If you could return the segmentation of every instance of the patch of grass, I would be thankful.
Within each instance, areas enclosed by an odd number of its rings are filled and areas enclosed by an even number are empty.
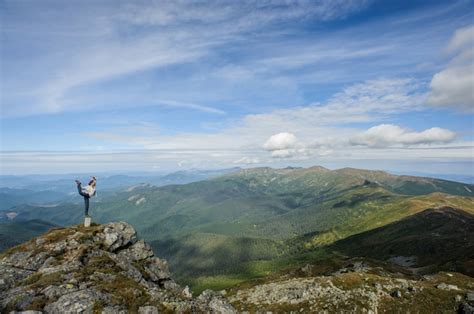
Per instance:
[[[104,301],[100,300],[96,301],[95,300],[93,307],[93,313],[96,314],[101,314],[103,310],[105,304]]]
[[[70,227],[72,228],[54,228],[52,229],[46,234],[42,238],[46,240],[46,243],[50,243],[57,242],[64,239],[69,235],[71,235],[76,232],[75,227]]]
[[[423,290],[416,293],[415,297],[406,294],[402,302],[400,299],[389,298],[385,299],[379,306],[380,312],[395,313],[451,313],[456,311],[457,307],[455,296],[461,293],[458,291],[448,291],[437,289],[433,287],[425,287]]]
[[[47,300],[45,296],[41,296],[37,298],[31,303],[26,307],[26,310],[37,311],[42,311],[46,305],[47,304]]]
[[[12,300],[11,300],[3,310],[6,312],[4,313],[9,313],[12,311],[16,310],[17,305],[18,301],[19,303],[25,295],[23,294],[19,294]]]
[[[346,273],[336,276],[335,275],[332,279],[333,284],[337,286],[339,288],[345,290],[350,290],[361,287],[363,284],[363,277],[359,274],[361,273]]]
[[[30,286],[34,289],[38,289],[46,287],[52,285],[58,285],[62,283],[63,282],[62,275],[61,273],[57,272],[54,273],[41,275],[39,279]]]
[[[20,285],[30,285],[35,283],[41,278],[42,274],[40,273],[33,273],[33,274],[29,276],[22,281]]]
[[[74,273],[74,277],[79,281],[84,281],[89,280],[89,277],[95,272],[100,272],[104,273],[113,274],[119,273],[121,269],[116,265],[114,261],[109,258],[106,254],[101,256],[95,256],[90,258],[87,262],[86,266],[81,268]]]
[[[136,262],[136,261],[132,263],[132,264],[141,274],[145,280],[150,280],[150,276],[146,270],[145,269],[142,263]]]
[[[198,294],[206,289],[219,290],[237,287],[241,288],[269,281],[296,268],[303,266],[309,263],[316,263],[313,268],[313,271],[319,273],[325,273],[330,270],[334,271],[337,267],[331,265],[336,264],[333,259],[337,258],[323,249],[319,249],[292,257],[285,257],[269,260],[250,261],[242,264],[238,267],[232,268],[223,274],[204,276],[181,278],[181,281],[190,286],[194,294]],[[317,264],[317,261],[324,261],[324,263]]]
[[[115,262],[108,256],[104,254],[105,255],[98,256],[94,256],[89,259],[87,267],[95,269],[99,269],[110,268],[115,266]]]
[[[268,304],[262,305],[248,304],[244,304],[237,302],[232,304],[236,308],[238,312],[263,313],[267,312],[268,313],[310,313],[315,311],[311,310],[311,306],[308,302],[304,302],[296,304],[281,303],[279,304]]]
[[[217,275],[215,276],[204,276],[192,279],[189,283],[191,287],[193,294],[198,295],[203,291],[207,289],[217,290],[216,291],[229,288],[249,280],[250,278],[231,275]]]
[[[115,279],[108,282],[104,281],[99,283],[98,288],[108,293],[110,293],[117,303],[126,304],[129,311],[134,313],[138,311],[138,308],[144,304],[149,301],[149,296],[145,289],[135,281],[133,279],[126,277],[122,275],[117,275]]]
[[[1,253],[0,254],[0,259],[11,255],[15,253],[21,252],[25,252],[29,251],[28,247],[31,241],[29,241],[27,242],[22,244],[8,249]]]

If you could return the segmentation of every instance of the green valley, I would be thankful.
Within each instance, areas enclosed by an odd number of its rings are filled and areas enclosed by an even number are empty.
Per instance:
[[[208,287],[224,287],[254,278],[258,278],[292,265],[298,265],[314,258],[328,255],[333,249],[332,244],[343,239],[389,225],[422,212],[429,208],[450,207],[460,209],[470,215],[474,213],[473,185],[437,179],[407,176],[395,176],[382,171],[371,171],[348,168],[331,170],[316,166],[309,168],[287,168],[283,169],[261,168],[247,169],[192,183],[159,187],[148,184],[141,184],[101,195],[93,201],[92,214],[95,221],[102,223],[121,220],[131,223],[137,230],[140,236],[151,243],[156,254],[167,259],[173,271],[183,283],[191,283],[196,290]],[[70,197],[70,202],[41,207],[32,205],[17,206],[12,209],[17,215],[16,220],[43,219],[59,225],[68,225],[80,223],[82,215],[82,199],[78,196]],[[383,255],[384,260],[390,257]]]

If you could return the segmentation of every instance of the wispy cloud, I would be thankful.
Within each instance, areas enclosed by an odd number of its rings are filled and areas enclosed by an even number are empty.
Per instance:
[[[412,79],[397,79],[391,80],[383,79],[350,86],[333,96],[325,103],[315,104],[287,109],[281,109],[262,114],[247,115],[239,121],[235,121],[220,130],[210,133],[179,133],[175,135],[144,134],[140,137],[124,138],[115,132],[87,133],[96,139],[120,141],[150,150],[185,150],[230,152],[235,161],[254,157],[261,161],[265,155],[272,158],[301,158],[353,156],[369,151],[381,156],[385,154],[393,157],[393,148],[405,149],[422,148],[435,149],[441,145],[455,141],[455,132],[435,126],[428,129],[419,131],[406,129],[397,125],[383,124],[367,129],[343,126],[348,123],[372,123],[393,117],[401,113],[421,109],[425,98],[425,94],[417,92],[417,82]],[[365,151],[357,149],[354,145],[364,147]],[[464,157],[469,157],[463,147]],[[429,152],[423,154],[428,157]]]
[[[139,0],[134,2],[43,3],[14,1],[5,1],[1,3],[2,67],[1,104],[3,150],[23,148],[29,150],[46,148],[83,149],[80,153],[6,154],[1,158],[18,169],[37,163],[45,167],[58,163],[109,166],[140,164],[139,157],[132,155],[129,150],[144,156],[144,164],[163,167],[213,166],[318,162],[326,160],[389,159],[411,160],[415,157],[466,160],[472,153],[472,127],[464,115],[473,105],[472,84],[472,25],[472,3],[462,2],[425,5],[409,4],[410,10],[388,10],[383,6],[371,7],[372,1],[216,1],[196,2]],[[464,110],[462,117],[452,108]]]
[[[6,85],[14,89],[5,89],[4,101],[12,104],[2,109],[5,116],[56,113],[80,108],[87,111],[93,111],[101,107],[114,106],[105,99],[95,99],[95,106],[88,103],[80,103],[75,97],[76,89],[118,79],[139,72],[196,62],[204,57],[215,53],[216,47],[238,41],[243,35],[274,24],[304,18],[318,19],[324,21],[342,18],[365,7],[369,1],[361,0],[341,3],[332,1],[321,0],[313,3],[303,1],[289,4],[280,2],[260,4],[249,1],[237,4],[232,2],[190,3],[159,1],[143,1],[135,3],[119,3],[118,7],[106,7],[100,5],[96,16],[86,8],[75,6],[48,10],[47,17],[58,22],[53,24],[47,24],[39,17],[32,15],[42,32],[30,32],[33,48],[40,50],[54,50],[57,57],[44,58],[40,55],[33,55],[33,59],[26,61],[36,67],[42,62],[43,67],[39,67],[34,76],[23,81],[9,81],[9,72],[18,70],[10,65],[6,67]],[[215,113],[223,113],[222,109],[213,109],[208,106],[196,105],[189,99],[177,95],[168,101],[156,102],[160,104]],[[4,14],[6,27],[2,33],[14,43],[18,42],[17,29],[27,30],[17,21]],[[15,8],[26,11],[35,10],[20,3],[9,2],[7,8],[15,14]],[[139,106],[146,102],[139,96],[134,102],[134,106]],[[85,34],[82,38],[63,36],[70,33]],[[64,29],[62,23],[69,13],[72,17]],[[20,93],[15,93],[15,89],[22,89]],[[106,9],[108,14],[102,14]]]
[[[430,85],[431,90],[428,97],[428,103],[437,106],[451,107],[466,111],[474,111],[474,25],[457,30],[453,36],[446,49],[447,53],[456,54],[446,67],[446,68],[434,75]]]
[[[180,108],[191,109],[206,112],[220,114],[225,114],[225,111],[215,108],[209,106],[201,105],[193,103],[181,102],[169,100],[154,100],[154,103],[160,104],[160,105],[172,107],[176,108]]]

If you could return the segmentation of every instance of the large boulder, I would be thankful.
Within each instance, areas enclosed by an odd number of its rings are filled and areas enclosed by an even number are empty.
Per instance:
[[[103,294],[99,292],[94,289],[87,289],[63,295],[56,301],[47,305],[44,309],[47,313],[57,314],[68,313],[93,313],[95,302],[103,302],[107,299]]]
[[[137,241],[136,232],[132,226],[127,223],[123,222],[117,222],[115,223],[110,223],[106,225],[103,231],[104,239],[103,243],[106,250],[113,252],[118,249],[134,243]]]
[[[227,299],[220,294],[212,290],[204,290],[201,294],[196,300],[196,304],[199,311],[202,311],[208,313],[220,313],[224,314],[229,313],[237,313],[233,306],[229,303]]]

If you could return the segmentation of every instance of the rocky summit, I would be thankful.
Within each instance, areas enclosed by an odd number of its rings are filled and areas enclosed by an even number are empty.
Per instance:
[[[141,313],[176,312],[203,312],[234,313],[234,309],[222,295],[210,290],[206,290],[194,299],[188,287],[183,288],[173,280],[166,261],[155,256],[150,246],[142,240],[137,240],[137,235],[133,227],[123,221],[101,225],[94,225],[88,228],[81,226],[53,229],[44,235],[12,248],[0,255],[0,313],[13,313],[25,311],[35,311],[47,313]]]

